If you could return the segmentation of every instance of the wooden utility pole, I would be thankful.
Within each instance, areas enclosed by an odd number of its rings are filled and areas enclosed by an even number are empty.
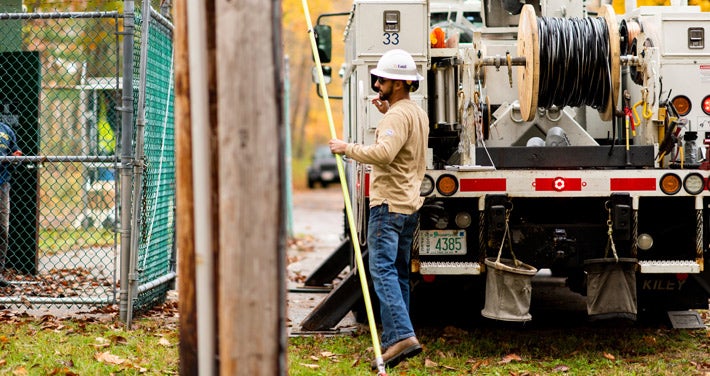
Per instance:
[[[285,301],[285,274],[286,222],[283,189],[284,164],[283,81],[281,41],[281,1],[207,0],[203,3],[189,0],[175,0],[176,45],[176,121],[179,277],[181,328],[180,364],[182,375],[202,374],[203,364],[213,362],[220,375],[286,375]],[[198,38],[207,42],[208,124],[197,123],[189,108],[196,101],[193,75],[198,74],[193,66],[186,68],[187,57],[193,58],[193,46],[186,40],[196,40],[185,15],[193,6],[205,6],[204,35]],[[209,155],[211,193],[207,192],[209,204],[213,253],[206,252],[194,237],[200,224],[192,214],[201,209],[196,201],[203,199],[195,185],[198,179],[192,166],[200,152]],[[210,308],[196,304],[202,291],[195,271],[206,262],[214,267],[214,304]],[[197,150],[194,140],[196,127],[209,130],[209,150]],[[200,332],[206,315],[215,319],[214,332]],[[216,353],[204,355],[202,350],[214,345]],[[204,261],[200,255],[212,255],[213,259]]]
[[[216,0],[216,43],[218,115],[219,183],[219,223],[220,227],[219,250],[219,297],[220,373],[224,375],[272,375],[285,374],[285,214],[283,198],[284,148],[282,55],[281,48],[281,1]]]
[[[180,313],[179,328],[180,339],[179,346],[180,361],[179,368],[181,375],[197,375],[197,339],[195,293],[195,265],[193,213],[192,162],[190,109],[188,48],[187,37],[186,7],[185,1],[177,1],[173,9],[174,30],[175,88],[175,114],[176,180],[177,234],[176,239],[178,251],[178,275],[179,309]]]

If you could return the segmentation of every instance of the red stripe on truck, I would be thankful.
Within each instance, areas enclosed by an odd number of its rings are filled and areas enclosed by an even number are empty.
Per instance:
[[[536,178],[534,183],[535,191],[581,191],[583,184],[581,178],[570,178],[556,177],[554,178]]]
[[[655,191],[657,186],[656,179],[654,178],[610,178],[610,191]]]
[[[469,179],[460,179],[460,191],[473,192],[478,192],[483,191],[487,192],[496,191],[506,191],[507,187],[506,180],[505,178],[473,178]]]

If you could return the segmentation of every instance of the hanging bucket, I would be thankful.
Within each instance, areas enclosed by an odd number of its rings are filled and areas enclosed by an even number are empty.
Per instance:
[[[636,320],[637,312],[636,269],[637,258],[619,258],[617,262],[616,258],[585,259],[585,270],[587,274],[587,311],[590,319],[598,319],[621,318]]]
[[[535,267],[522,263],[517,264],[511,259],[486,258],[485,262],[487,269],[485,300],[485,304],[481,314],[487,318],[505,321],[528,321],[532,318],[529,312],[532,288],[531,283],[532,277],[538,272]]]

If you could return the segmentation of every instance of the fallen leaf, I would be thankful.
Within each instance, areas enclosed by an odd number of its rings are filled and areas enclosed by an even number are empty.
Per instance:
[[[166,347],[170,347],[171,345],[170,341],[163,337],[158,341],[158,344]]]
[[[505,364],[509,363],[513,361],[522,361],[522,358],[516,354],[507,354],[509,355],[505,355],[498,363],[499,364]]]
[[[603,352],[603,357],[609,360],[614,361],[615,359],[615,358],[612,354],[605,352]]]
[[[553,371],[558,372],[568,372],[570,368],[568,366],[564,365],[557,365],[553,370]]]
[[[113,336],[111,339],[113,343],[118,344],[124,345],[128,344],[128,341],[125,337],[116,335],[117,336]]]
[[[23,376],[28,375],[28,371],[22,366],[21,366],[13,370],[12,374],[16,376]]]
[[[467,362],[472,364],[471,368],[471,372],[473,373],[479,368],[483,365],[483,361],[479,360],[478,361],[468,360]]]
[[[314,369],[318,369],[319,367],[319,365],[315,364],[309,364],[301,363],[299,364],[307,368]]]
[[[101,353],[95,353],[94,357],[97,361],[110,364],[115,364],[117,365],[126,362],[126,360],[110,353],[108,352],[103,352]]]
[[[428,358],[426,358],[424,364],[425,368],[429,368],[438,367],[438,364],[435,362],[434,362]]]

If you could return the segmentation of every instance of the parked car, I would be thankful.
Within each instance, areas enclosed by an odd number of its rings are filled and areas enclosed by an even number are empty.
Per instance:
[[[331,183],[338,182],[339,180],[339,175],[337,167],[336,157],[331,152],[329,146],[325,145],[317,147],[313,156],[312,163],[307,169],[307,179],[308,187],[312,189],[318,183],[325,188]]]

